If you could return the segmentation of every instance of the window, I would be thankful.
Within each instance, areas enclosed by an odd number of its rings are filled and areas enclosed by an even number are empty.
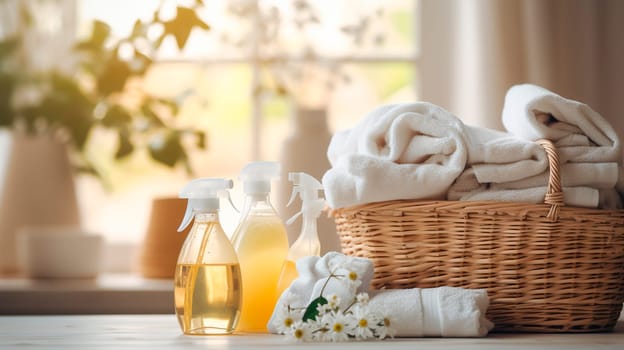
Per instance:
[[[179,122],[199,126],[207,132],[208,150],[190,155],[196,176],[236,178],[243,165],[252,160],[278,160],[281,143],[289,132],[289,118],[297,101],[290,95],[280,95],[258,87],[275,83],[273,73],[283,69],[284,62],[301,62],[306,56],[305,45],[312,47],[317,61],[336,63],[339,68],[339,73],[332,73],[335,83],[325,102],[330,129],[334,131],[352,126],[367,112],[379,104],[397,101],[414,101],[418,95],[418,1],[382,0],[300,1],[239,0],[235,1],[207,1],[200,15],[212,28],[206,33],[192,32],[185,52],[177,52],[174,42],[165,42],[159,56],[159,62],[145,81],[146,87],[159,94],[170,96],[185,96]],[[152,198],[159,196],[174,196],[189,178],[183,169],[173,170],[151,163],[146,155],[135,154],[128,160],[106,163],[106,181],[111,185],[108,191],[93,177],[81,176],[78,181],[80,201],[83,212],[83,221],[88,228],[103,233],[110,242],[138,242],[142,237]],[[129,1],[78,0],[78,36],[88,32],[90,20],[97,18],[110,24],[114,32],[123,33],[129,31],[136,17],[150,15],[159,2],[155,0]],[[293,5],[308,3],[318,14],[319,24],[313,24],[303,36],[294,23]],[[272,14],[276,10],[283,20],[277,28],[277,40],[261,44],[257,35],[275,29],[261,19]],[[364,23],[368,25],[359,45],[344,36],[343,26],[358,26]],[[93,135],[97,140],[89,151],[105,159],[107,146],[111,141],[109,135]],[[231,233],[237,215],[233,210],[224,208],[224,228]],[[236,202],[242,196],[236,190],[232,195]],[[242,5],[248,12],[239,12]]]

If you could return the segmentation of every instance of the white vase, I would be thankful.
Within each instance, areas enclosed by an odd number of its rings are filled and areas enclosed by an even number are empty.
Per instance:
[[[20,228],[28,226],[79,226],[80,219],[72,169],[67,152],[66,146],[50,135],[44,134],[33,136],[18,132],[13,132],[11,145],[6,163],[6,171],[0,194],[0,272],[12,273],[17,271],[16,243],[16,234]]]
[[[315,177],[320,181],[325,172],[331,167],[326,155],[328,146],[332,136],[328,127],[326,109],[309,109],[298,107],[292,117],[292,130],[290,134],[285,140],[282,146],[280,162],[282,166],[282,172],[279,190],[278,209],[283,219],[287,220],[298,212],[301,207],[301,201],[297,200],[289,207],[285,207],[292,192],[292,183],[288,181],[288,172],[305,172]],[[340,251],[340,244],[333,219],[327,217],[326,213],[322,213],[318,220],[317,225],[321,246],[321,254],[330,251]],[[301,232],[301,219],[286,227],[291,245]]]

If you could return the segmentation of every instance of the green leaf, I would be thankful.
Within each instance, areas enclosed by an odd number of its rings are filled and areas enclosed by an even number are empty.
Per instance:
[[[151,100],[147,100],[141,107],[141,111],[145,117],[149,122],[151,126],[160,127],[165,127],[165,124],[158,115],[151,107],[150,104]]]
[[[197,139],[196,144],[196,146],[200,149],[205,150],[206,148],[206,134],[202,131],[197,130],[197,131],[193,132]]]
[[[125,157],[129,155],[133,152],[134,148],[134,147],[130,140],[129,135],[127,131],[123,130],[119,132],[118,137],[118,148],[115,154],[115,159],[120,159]]]
[[[104,116],[101,121],[102,126],[113,128],[114,127],[122,129],[128,125],[132,123],[132,117],[126,108],[116,104],[110,107],[106,112]]]
[[[305,311],[303,316],[302,321],[305,322],[309,320],[315,320],[318,315],[318,306],[320,305],[324,305],[328,303],[327,299],[321,296],[319,296],[319,297],[313,300],[308,306]]]
[[[100,94],[107,96],[113,93],[122,91],[123,90],[128,79],[132,74],[131,69],[128,64],[129,63],[119,60],[115,54],[106,65],[104,69],[97,79],[97,84]]]
[[[184,48],[192,30],[195,26],[205,30],[209,30],[210,26],[198,17],[195,11],[190,8],[178,6],[177,9],[177,14],[175,18],[164,23],[164,33],[173,35],[175,37],[177,45],[180,50]]]
[[[19,44],[19,40],[18,37],[14,37],[4,40],[0,41],[0,59],[7,57],[15,52]]]
[[[78,50],[93,51],[104,51],[104,45],[108,39],[111,33],[111,29],[109,25],[99,20],[95,20],[92,24],[92,29],[91,36],[89,39],[79,42],[73,47]]]
[[[183,146],[182,146],[179,133],[175,132],[169,132],[166,136],[158,135],[157,138],[152,140],[149,145],[149,152],[152,158],[158,162],[170,167],[174,167],[178,161],[181,161],[187,158]]]
[[[168,107],[172,115],[175,116],[179,113],[179,107],[178,103],[174,100],[165,98],[157,98],[156,101],[165,106]]]

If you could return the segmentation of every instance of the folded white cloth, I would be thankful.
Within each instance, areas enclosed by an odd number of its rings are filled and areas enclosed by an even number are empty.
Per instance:
[[[458,118],[441,108],[429,103],[409,103],[382,106],[369,114],[352,129],[336,133],[330,143],[327,155],[333,167],[323,176],[323,184],[327,201],[331,207],[337,208],[373,202],[395,199],[444,198],[449,187],[464,168],[469,153],[463,140],[464,126]]]
[[[610,124],[601,116],[585,104],[564,98],[536,85],[525,84],[511,87],[506,96],[502,115],[504,127],[514,136],[530,141],[546,138],[551,140],[556,146],[559,156],[565,205],[588,207],[598,207],[610,209],[622,208],[622,202],[615,189],[617,183],[622,183],[620,165],[620,140]],[[496,176],[489,176],[489,169],[492,165],[488,159],[472,161],[449,190],[447,199],[452,200],[491,200],[528,202],[539,203],[543,201],[548,182],[549,169],[535,175],[532,168],[529,174],[520,167],[517,177]],[[501,152],[505,152],[504,148],[499,148]]]
[[[449,287],[440,287],[425,289],[385,290],[374,292],[368,304],[373,308],[379,310],[392,317],[392,324],[396,331],[395,337],[421,337],[431,336],[454,337],[483,337],[495,326],[486,317],[489,301],[486,290],[473,290]]]
[[[539,86],[528,84],[512,86],[506,94],[502,115],[503,124],[510,133],[526,139],[534,141],[543,138],[553,141],[559,152],[561,159],[561,163],[572,162],[589,162],[593,163],[610,162],[619,162],[621,157],[620,150],[620,140],[612,127],[602,116],[587,105],[580,102],[564,98]]]
[[[519,180],[542,173],[547,169],[548,163],[544,150],[537,144],[502,132],[464,125],[459,119],[441,108],[428,103],[411,103],[382,106],[370,113],[352,129],[338,133],[333,137],[328,150],[328,157],[333,167],[322,178],[329,207],[337,208],[380,201],[400,199],[445,199],[451,185],[468,164],[473,164],[474,173],[481,182],[499,182]]]
[[[371,291],[369,303],[372,309],[390,317],[397,337],[443,336],[448,337],[474,337],[486,335],[493,325],[485,316],[489,303],[486,290],[468,290],[460,288],[440,287],[441,288]],[[273,333],[279,333],[280,325],[279,313],[288,305],[292,308],[304,308],[319,296],[322,288],[324,298],[335,294],[340,301],[339,308],[345,310],[360,292],[367,292],[373,275],[373,264],[369,259],[346,256],[336,252],[328,252],[324,257],[305,257],[296,261],[298,276],[279,298],[267,326],[268,330]],[[348,278],[351,273],[356,273],[351,277],[362,283],[344,283],[344,278]],[[332,273],[342,278],[329,278]]]
[[[296,261],[298,276],[282,294],[279,298],[272,315],[267,325],[268,330],[273,333],[278,333],[278,314],[289,302],[296,301],[290,307],[304,308],[312,301],[319,296],[322,288],[327,283],[323,292],[323,296],[336,295],[341,301],[340,307],[344,309],[351,303],[357,293],[367,291],[373,276],[374,265],[369,259],[347,256],[337,252],[328,252],[323,257],[313,256],[301,258]],[[349,278],[350,273],[355,273],[354,278],[361,283],[342,283],[340,279]],[[341,277],[328,279],[332,273]]]
[[[543,202],[547,187],[549,170],[545,151],[534,141],[543,138],[551,139],[557,148],[560,161],[565,205],[586,207],[622,208],[622,201],[614,192],[615,187],[621,193],[624,189],[624,176],[620,170],[620,141],[613,129],[600,115],[584,104],[567,99],[534,85],[519,85],[511,88],[506,97],[502,120],[509,133],[464,125],[457,117],[437,106],[425,102],[388,105],[378,108],[370,113],[353,128],[334,134],[327,153],[332,167],[322,178],[328,204],[332,209],[388,200],[409,199],[490,200],[539,203]]]
[[[561,181],[565,204],[570,206],[595,208],[596,207],[613,209],[622,207],[622,203],[614,188],[618,178],[619,167],[617,163],[568,163],[560,166]],[[543,202],[547,189],[549,174],[547,170],[538,175],[526,177],[516,181],[498,182],[480,181],[474,168],[467,168],[458,178],[449,190],[447,199],[452,200],[491,200],[539,203]]]

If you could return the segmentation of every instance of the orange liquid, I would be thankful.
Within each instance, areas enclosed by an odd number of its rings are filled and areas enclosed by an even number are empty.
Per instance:
[[[286,260],[283,265],[278,285],[277,289],[277,293],[278,299],[282,294],[298,276],[298,271],[297,273],[295,261]]]
[[[249,218],[248,222],[244,223],[240,230],[240,240],[235,243],[239,261],[241,267],[242,283],[244,289],[241,310],[241,315],[236,330],[246,332],[267,332],[266,327],[277,301],[276,289],[282,266],[288,250],[287,234],[283,225],[278,217],[264,217],[258,216]]]

